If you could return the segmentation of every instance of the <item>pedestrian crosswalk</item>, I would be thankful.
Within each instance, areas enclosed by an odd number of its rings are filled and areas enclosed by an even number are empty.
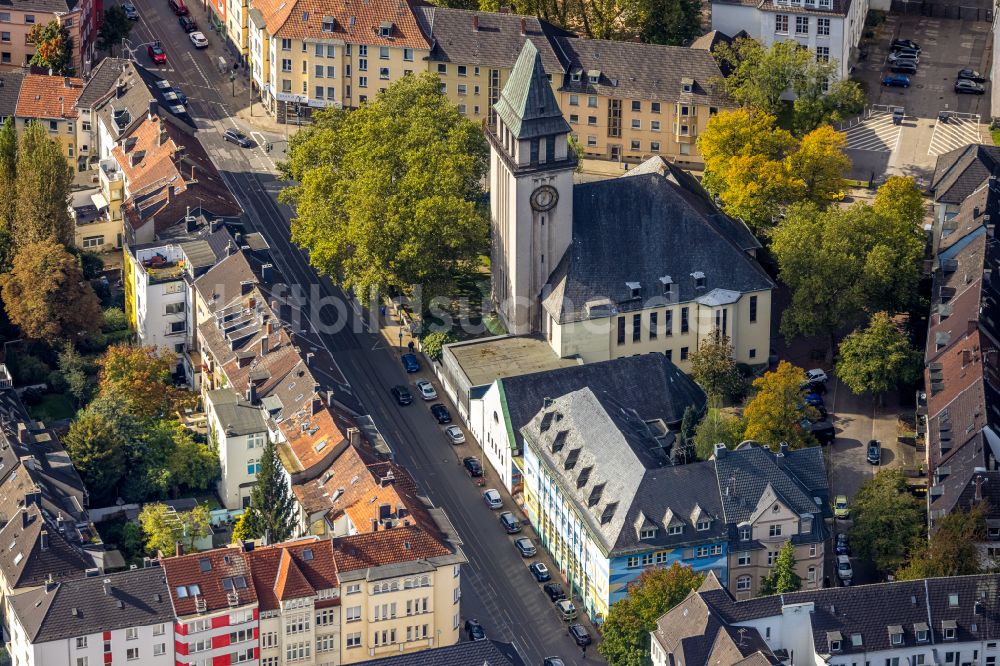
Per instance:
[[[862,122],[851,127],[844,131],[848,149],[887,152],[891,152],[896,146],[902,126],[894,123],[891,113],[882,112],[873,114]]]
[[[980,143],[981,139],[980,128],[980,116],[976,114],[965,114],[961,116],[949,116],[947,120],[939,119],[935,124],[928,152],[932,156],[937,156],[974,143]]]

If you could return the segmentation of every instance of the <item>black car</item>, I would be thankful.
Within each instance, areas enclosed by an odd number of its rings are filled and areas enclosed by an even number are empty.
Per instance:
[[[446,424],[451,423],[452,419],[449,410],[443,405],[439,403],[431,406],[430,410],[433,416],[435,417],[439,424]]]
[[[467,457],[463,459],[463,464],[472,478],[473,477],[481,477],[483,474],[483,468],[477,458],[473,457]]]
[[[181,16],[177,19],[179,24],[186,33],[190,33],[197,30],[197,25],[195,21],[188,16]]]
[[[960,94],[972,94],[981,95],[985,93],[985,87],[981,84],[968,79],[956,79],[954,86],[954,92]]]
[[[571,636],[578,646],[585,646],[591,644],[592,640],[589,634],[584,626],[580,624],[570,624],[568,629]]]
[[[411,394],[405,386],[396,386],[391,389],[391,393],[399,405],[404,406],[411,404],[413,399]]]
[[[235,129],[230,128],[225,130],[224,139],[228,142],[234,143],[244,148],[248,148],[253,146],[253,142],[243,133]]]
[[[978,83],[984,83],[987,78],[977,71],[969,68],[964,68],[958,72],[957,78],[969,80]]]
[[[909,49],[917,52],[921,52],[921,47],[915,42],[909,39],[894,39],[891,44],[892,50]]]
[[[469,640],[471,641],[484,640],[486,636],[485,632],[478,620],[469,618],[465,624],[465,630]]]
[[[543,590],[553,603],[566,598],[565,590],[558,584],[554,583],[547,583],[543,586]]]
[[[881,443],[877,440],[872,440],[868,442],[866,459],[869,464],[877,465],[880,464],[881,456]]]

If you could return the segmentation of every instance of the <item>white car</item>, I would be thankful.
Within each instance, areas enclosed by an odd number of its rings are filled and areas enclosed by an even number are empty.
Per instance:
[[[843,585],[846,586],[850,585],[853,577],[853,570],[848,555],[837,555],[837,575]]]
[[[806,375],[808,382],[817,382],[826,383],[828,380],[828,376],[826,372],[821,369],[817,368],[806,371]]]
[[[465,442],[465,437],[460,427],[456,425],[450,425],[445,429],[445,433],[449,440],[453,444],[461,444]]]
[[[503,505],[501,496],[497,490],[493,489],[488,489],[483,494],[484,501],[491,510],[501,509]]]
[[[438,397],[433,385],[428,379],[418,379],[414,384],[416,388],[423,400],[428,401],[436,399]]]
[[[200,49],[207,48],[208,44],[208,40],[203,33],[199,31],[196,31],[189,34],[189,38],[195,47]]]
[[[564,621],[569,621],[577,618],[577,611],[573,603],[565,598],[556,603],[557,610]]]
[[[919,63],[919,58],[916,54],[894,52],[889,55],[888,60],[890,64],[894,64],[898,62],[906,61],[913,62],[915,65]]]

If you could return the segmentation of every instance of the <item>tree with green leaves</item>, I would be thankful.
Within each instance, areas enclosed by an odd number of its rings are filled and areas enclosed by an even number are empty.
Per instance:
[[[248,523],[249,512],[245,511],[241,514],[240,514],[234,524],[232,534],[231,543],[237,544],[254,538],[252,534],[250,533]]]
[[[171,485],[176,496],[183,490],[190,492],[203,492],[212,488],[221,476],[221,471],[218,453],[206,444],[196,441],[190,431],[179,423],[174,421],[168,422],[172,430],[172,447],[167,462],[167,468],[170,472]]]
[[[40,123],[32,121],[21,132],[17,150],[15,190],[15,219],[12,230],[15,245],[19,249],[33,243],[51,239],[67,247],[72,247],[74,242],[74,226],[69,214],[69,192],[72,181],[72,171],[63,154],[61,146]]]
[[[23,335],[29,338],[55,344],[66,341],[77,340],[97,332],[100,321],[100,305],[90,283],[84,282],[78,260],[52,239],[23,246],[16,254],[11,272],[0,276],[0,290],[6,312],[11,322],[20,328]]]
[[[696,0],[638,0],[638,12],[634,13],[634,27],[630,25],[638,34],[642,42],[679,46],[686,46],[703,33],[701,3]]]
[[[796,573],[795,568],[796,561],[794,548],[790,540],[785,542],[779,551],[777,558],[769,573],[762,579],[760,592],[761,596],[767,595],[780,594],[797,591],[801,588],[801,577]]]
[[[877,214],[890,219],[894,219],[903,224],[922,227],[926,209],[924,196],[912,177],[890,176],[878,189],[872,205]]]
[[[94,404],[80,412],[70,424],[69,430],[62,440],[67,452],[89,491],[91,499],[95,506],[102,506],[115,500],[117,496],[117,487],[126,472],[127,453],[122,440],[128,436],[120,426],[119,420],[115,418],[113,410],[104,409],[100,404]]]
[[[703,583],[704,575],[695,572],[689,567],[674,562],[669,568],[657,567],[644,570],[636,580],[629,584],[627,597],[613,604],[602,627],[602,640],[598,650],[611,666],[644,666],[650,662],[650,633],[656,626],[657,619],[686,598],[691,591],[696,589]]]
[[[986,517],[987,507],[986,503],[977,503],[967,510],[955,510],[936,519],[929,540],[920,539],[914,542],[906,565],[895,572],[896,579],[905,580],[971,575],[983,573],[985,568],[993,566],[993,562],[983,563],[979,544],[986,539]]]
[[[52,74],[60,76],[70,76],[74,75],[73,60],[74,43],[67,28],[55,19],[46,24],[35,24],[28,33],[28,40],[35,46],[35,51],[30,60],[30,64],[51,70]]]
[[[120,5],[113,5],[105,9],[103,20],[98,33],[98,48],[103,51],[108,51],[110,56],[114,58],[114,48],[129,36],[133,23],[128,17]]]
[[[708,460],[714,455],[716,444],[722,443],[729,449],[733,449],[744,440],[744,433],[746,429],[746,421],[735,415],[724,412],[720,409],[714,408],[709,410],[705,417],[698,425],[695,432],[694,441],[695,455],[698,460]]]
[[[746,422],[745,438],[763,443],[776,450],[781,442],[787,443],[793,449],[815,445],[815,440],[809,431],[804,430],[801,424],[803,418],[819,421],[817,410],[805,403],[803,385],[806,380],[804,370],[786,361],[781,361],[776,369],[754,380],[753,387],[756,392],[744,410],[743,417]]]
[[[16,173],[18,140],[13,117],[7,117],[0,128],[0,273],[9,271],[15,252],[14,247],[13,230],[15,222],[16,200]]]
[[[923,354],[912,346],[907,335],[885,311],[874,314],[866,329],[856,329],[841,342],[836,367],[838,378],[848,386],[855,394],[874,393],[881,399],[885,393],[894,389],[900,384],[913,382],[920,376]]]
[[[687,405],[683,413],[679,432],[678,434],[680,443],[686,451],[693,451],[694,441],[695,435],[699,421],[699,416],[698,412],[693,405]],[[685,458],[689,457],[686,454]]]
[[[690,355],[691,375],[704,390],[709,397],[721,400],[742,394],[744,381],[733,356],[733,350],[729,337],[716,330],[703,340],[698,349]]]
[[[58,368],[66,384],[68,392],[72,395],[78,408],[86,402],[90,394],[90,385],[86,370],[86,363],[72,343],[66,341],[58,357]]]
[[[795,89],[796,98],[793,104],[793,127],[798,134],[805,134],[825,124],[839,123],[861,112],[867,101],[864,91],[858,82],[848,79],[839,79],[836,75],[837,65],[835,61],[824,62],[814,61],[807,69]]]
[[[796,151],[790,155],[788,159],[790,172],[796,174],[804,183],[803,199],[822,207],[843,196],[847,183],[845,178],[851,168],[851,162],[844,152],[847,146],[845,135],[835,131],[828,125],[822,125],[803,136]]]
[[[155,503],[145,505],[138,518],[146,539],[146,552],[153,556],[159,551],[166,557],[175,556],[176,544],[180,544],[184,553],[196,552],[195,546],[200,539],[211,535],[210,512],[207,505],[200,504],[189,511],[173,512],[164,504]]]
[[[884,469],[862,484],[853,499],[851,510],[853,520],[850,535],[855,551],[861,556],[873,562],[881,574],[893,573],[906,563],[910,549],[923,533],[925,525],[925,509],[921,502],[909,493],[906,480],[901,471],[894,469]]]
[[[439,78],[430,74],[402,77],[369,103],[354,111],[327,110],[317,114],[311,126],[296,134],[291,143],[289,160],[281,166],[283,175],[301,183],[281,190],[281,201],[295,206],[296,216],[292,223],[292,240],[309,251],[310,261],[320,272],[336,279],[367,302],[373,290],[408,289],[417,283],[437,294],[453,290],[453,274],[472,265],[488,250],[488,222],[480,203],[488,153],[484,135],[476,124],[463,117],[441,91]]]
[[[247,510],[245,533],[253,538],[265,538],[268,543],[278,543],[291,537],[295,532],[294,501],[283,469],[273,442],[267,441],[260,457],[260,467],[250,497],[250,505]]]

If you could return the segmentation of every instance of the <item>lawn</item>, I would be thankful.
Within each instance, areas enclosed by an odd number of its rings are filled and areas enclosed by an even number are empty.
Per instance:
[[[994,146],[1000,146],[1000,128],[991,128],[990,132]]]
[[[28,411],[32,418],[36,420],[41,420],[46,422],[72,418],[76,411],[70,399],[65,394],[45,394],[38,405],[28,407]]]

